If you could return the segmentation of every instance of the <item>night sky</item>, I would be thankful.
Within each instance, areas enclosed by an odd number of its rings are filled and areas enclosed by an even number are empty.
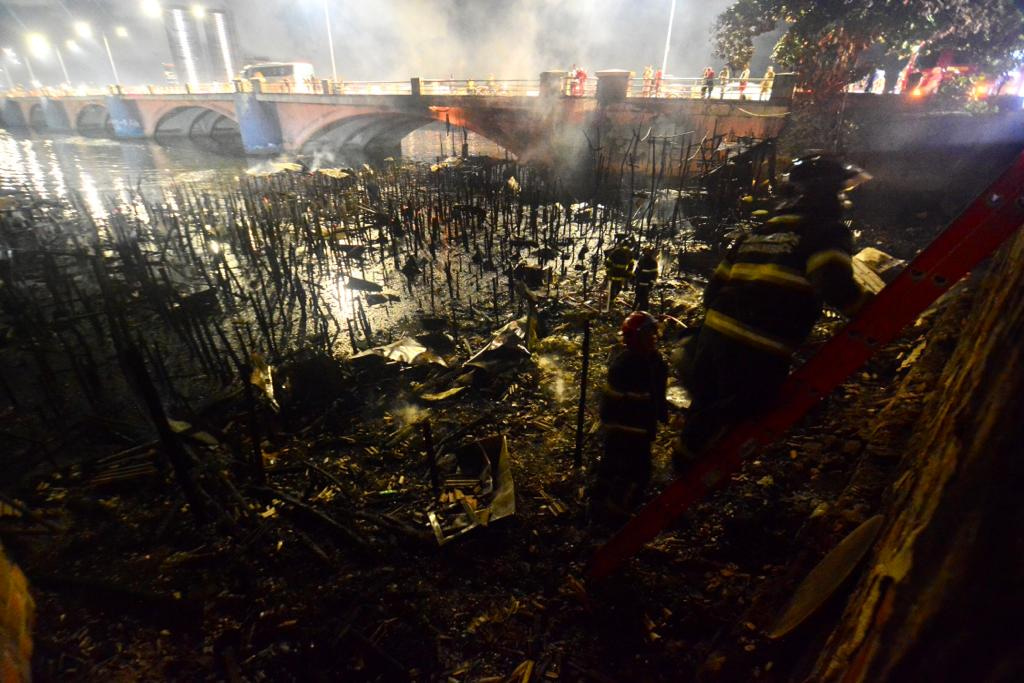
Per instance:
[[[347,80],[403,80],[412,77],[486,77],[535,79],[541,70],[579,65],[591,72],[603,68],[625,68],[640,72],[645,64],[661,63],[671,0],[379,0],[371,2],[329,1],[339,76]],[[20,54],[25,50],[24,34],[31,31],[43,32],[55,44],[74,37],[73,20],[89,21],[96,35],[92,41],[76,38],[82,50],[77,54],[62,48],[72,81],[105,84],[112,80],[99,35],[106,28],[123,83],[162,83],[162,64],[171,60],[161,19],[144,15],[139,0],[0,0],[0,47],[10,47]],[[232,0],[204,4],[209,9],[223,7],[233,12],[240,49],[239,63],[261,58],[285,61],[312,61],[319,75],[331,74],[322,0]],[[668,74],[695,77],[711,60],[710,30],[715,16],[729,4],[729,0],[678,0]],[[36,76],[46,85],[63,80],[53,53],[46,59],[33,59]],[[771,45],[759,48],[752,67],[755,74],[764,69]],[[4,61],[16,82],[28,82],[25,66]],[[123,26],[131,33],[127,39],[114,37],[114,26]]]

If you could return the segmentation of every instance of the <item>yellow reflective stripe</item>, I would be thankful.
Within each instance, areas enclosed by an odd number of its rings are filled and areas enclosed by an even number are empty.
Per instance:
[[[641,428],[624,425],[617,423],[604,423],[604,427],[609,430],[615,430],[644,435],[648,435],[648,430]]]
[[[784,286],[810,290],[813,286],[808,279],[796,271],[776,264],[764,264],[738,263],[733,265],[728,275],[730,279],[753,281],[764,281]]]
[[[730,274],[731,266],[727,263],[723,261],[716,268],[712,275],[712,278],[720,277],[728,280]]]
[[[604,383],[603,390],[610,397],[619,399],[640,400],[650,400],[651,396],[650,392],[621,392],[612,388],[608,383]]]
[[[852,260],[850,255],[844,251],[839,249],[829,249],[813,253],[807,260],[806,271],[809,274],[830,263],[835,263],[848,267],[852,267]]]
[[[781,355],[789,356],[793,350],[790,346],[762,334],[728,316],[710,309],[705,316],[705,324],[718,332],[737,340],[767,351]]]
[[[775,216],[767,220],[765,224],[775,224],[790,225],[799,223],[803,221],[803,217],[799,215],[787,214]]]

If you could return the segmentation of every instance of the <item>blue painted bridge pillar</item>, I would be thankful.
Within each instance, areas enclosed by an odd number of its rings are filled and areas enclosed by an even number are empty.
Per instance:
[[[235,108],[244,149],[247,154],[262,155],[271,155],[280,153],[283,149],[283,141],[280,123],[275,106],[271,103],[259,101],[253,93],[239,93],[235,94]]]
[[[18,102],[10,99],[4,99],[2,109],[0,112],[0,125],[9,129],[16,129],[27,128],[28,124],[23,111]]]
[[[40,102],[42,114],[48,130],[56,132],[67,132],[71,131],[71,126],[65,109],[63,105],[60,101],[53,99],[43,97]]]
[[[106,96],[106,104],[115,137],[121,139],[139,139],[145,137],[145,129],[137,103],[132,100],[128,100],[116,95]]]

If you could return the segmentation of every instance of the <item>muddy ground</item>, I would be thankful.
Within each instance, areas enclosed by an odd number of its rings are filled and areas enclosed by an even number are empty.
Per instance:
[[[590,525],[586,510],[587,474],[572,467],[580,352],[579,297],[567,296],[549,307],[534,356],[474,380],[457,396],[434,402],[416,396],[458,385],[460,362],[489,339],[486,330],[464,330],[446,368],[390,364],[343,370],[336,378],[338,401],[277,413],[260,397],[251,407],[241,394],[208,409],[185,442],[200,463],[201,483],[210,496],[209,521],[197,525],[169,469],[132,470],[140,454],[66,467],[26,483],[16,496],[33,514],[3,518],[6,543],[32,580],[38,607],[35,666],[37,680],[274,680],[572,681],[789,680],[814,654],[843,600],[843,589],[813,621],[778,642],[764,636],[807,571],[850,530],[877,511],[887,486],[898,476],[900,446],[948,352],[958,316],[970,298],[959,290],[830,397],[782,442],[748,460],[732,485],[697,505],[615,576],[601,585],[585,585],[584,569],[594,549],[615,530]],[[508,437],[517,513],[439,547],[426,521],[433,499],[419,423],[428,417],[441,454],[455,445],[499,433]],[[593,464],[602,444],[596,425],[597,392],[621,313],[594,317],[584,464]],[[671,479],[668,455],[673,429],[662,428],[656,446],[651,496]],[[670,309],[686,318],[698,289],[682,281],[664,284]],[[267,478],[262,484],[251,461],[255,438]],[[820,325],[818,343],[839,323]]]

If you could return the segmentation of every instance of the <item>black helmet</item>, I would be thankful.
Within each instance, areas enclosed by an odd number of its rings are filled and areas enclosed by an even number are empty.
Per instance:
[[[837,193],[845,189],[851,189],[872,177],[863,170],[855,165],[845,163],[837,157],[825,154],[810,154],[795,159],[788,173],[787,181],[796,185]]]

